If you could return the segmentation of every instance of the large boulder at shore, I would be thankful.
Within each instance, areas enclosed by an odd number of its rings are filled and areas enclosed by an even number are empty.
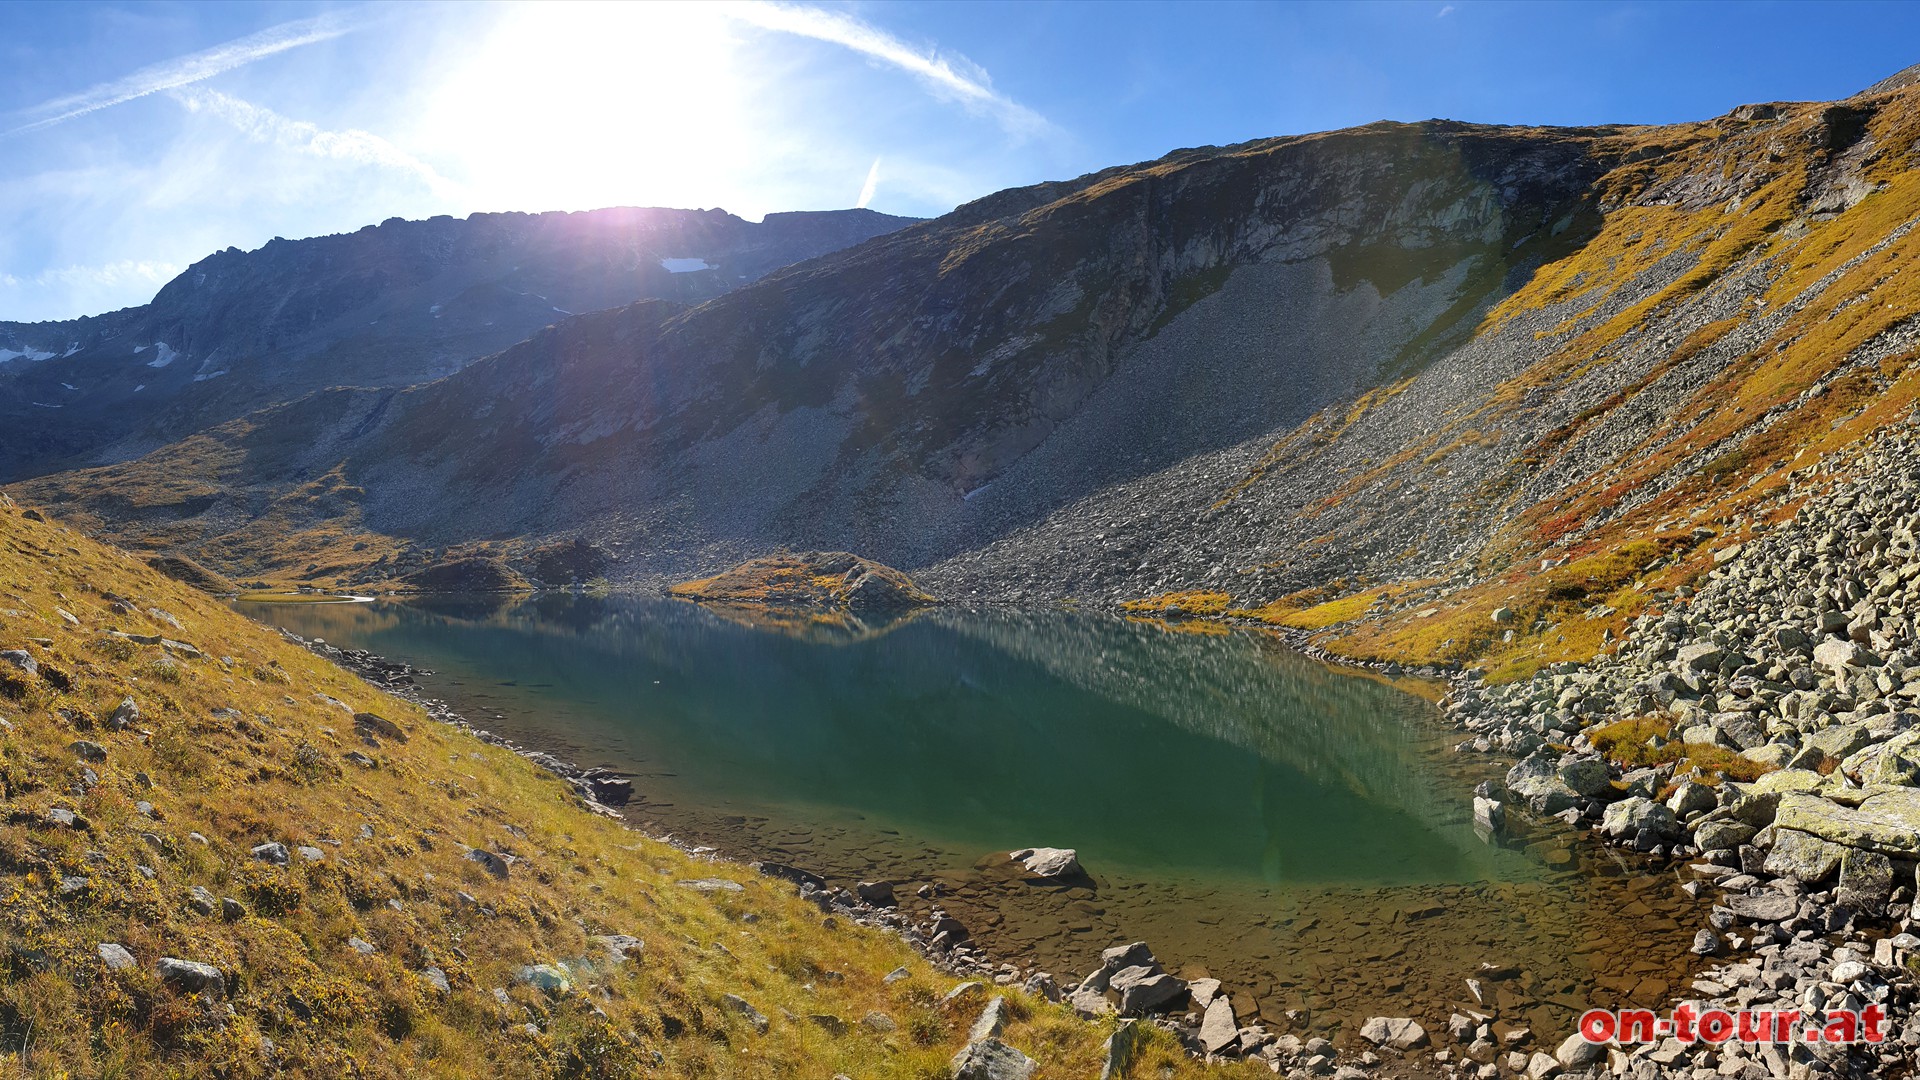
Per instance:
[[[1512,767],[1504,779],[1507,788],[1537,813],[1545,815],[1554,814],[1580,803],[1581,795],[1561,777],[1557,759],[1543,752],[1537,752]]]
[[[1661,839],[1672,839],[1680,834],[1680,827],[1671,810],[1665,805],[1643,797],[1635,796],[1608,806],[1603,815],[1601,831],[1615,839],[1633,839],[1643,831],[1649,831]]]
[[[1769,874],[1792,878],[1804,884],[1813,885],[1822,882],[1838,868],[1844,849],[1838,845],[1795,829],[1776,828],[1773,849],[1768,853],[1763,869]]]
[[[1920,857],[1920,788],[1896,788],[1870,795],[1856,807],[1848,807],[1811,793],[1783,792],[1773,821],[1778,830],[1796,830],[1842,846],[1880,853],[1891,858],[1911,861]]]
[[[1139,1016],[1147,1013],[1161,1011],[1185,994],[1187,985],[1178,978],[1159,969],[1157,964],[1150,967],[1144,966],[1129,967],[1114,974],[1110,982],[1111,989],[1120,995],[1119,1012],[1124,1016]]]
[[[716,575],[671,586],[669,594],[685,598],[725,604],[885,613],[903,611],[939,603],[903,572],[846,552],[808,552],[795,554],[785,553],[752,560]]]

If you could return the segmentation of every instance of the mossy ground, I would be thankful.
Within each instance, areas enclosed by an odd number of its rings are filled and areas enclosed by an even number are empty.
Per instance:
[[[1744,757],[1737,752],[1715,745],[1686,744],[1672,730],[1671,719],[1661,716],[1643,716],[1624,719],[1594,729],[1587,734],[1595,750],[1625,770],[1674,763],[1676,776],[1693,770],[1708,783],[1716,783],[1724,778],[1748,783],[1774,768]]]
[[[953,984],[891,935],[829,920],[782,883],[684,854],[581,807],[565,785],[518,756],[436,722],[133,557],[0,501],[0,650],[26,650],[38,672],[0,662],[0,797],[0,940],[0,1077],[497,1076],[942,1077],[979,1005],[943,1010],[939,998]],[[1095,1076],[1105,1028],[1013,991],[1008,1038],[1055,1076]],[[224,998],[198,999],[160,981],[154,966],[163,955],[215,965],[229,980]],[[1134,1075],[1186,1077],[1202,1070],[1156,1033]],[[522,964],[573,964],[575,988],[555,997],[515,983]],[[265,841],[318,848],[325,857],[277,868],[248,855]],[[384,715],[409,735],[369,745],[355,732],[352,709]],[[244,915],[201,915],[186,903],[194,885],[242,903]],[[637,959],[616,964],[589,938],[615,932],[645,940]],[[463,856],[468,845],[514,857],[504,881]],[[764,1034],[723,1005],[722,994],[740,994],[772,1021]],[[96,950],[103,941],[124,944],[138,964],[111,972]],[[713,877],[738,881],[739,892],[700,892],[677,882]],[[857,1024],[873,1010],[890,1014],[899,1029],[880,1035]],[[130,696],[141,715],[126,731],[108,718]],[[105,761],[81,762],[76,739],[103,746]],[[806,1016],[836,1015],[850,1026],[837,1036]],[[444,995],[421,972],[430,966],[446,973]],[[78,813],[74,826],[55,823],[53,809]],[[911,977],[888,985],[882,976],[903,965]],[[112,632],[191,645],[149,644]]]

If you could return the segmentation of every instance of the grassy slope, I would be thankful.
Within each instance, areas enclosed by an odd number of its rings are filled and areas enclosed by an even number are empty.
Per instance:
[[[830,922],[787,887],[732,866],[698,861],[579,807],[563,784],[521,758],[437,723],[143,563],[0,500],[0,650],[26,649],[41,665],[36,677],[0,661],[0,807],[0,965],[0,1076],[316,1075],[557,1076],[939,1076],[981,1003],[946,1012],[937,1003],[951,983],[889,934]],[[1010,1041],[1042,1061],[1047,1076],[1094,1075],[1104,1029],[1016,993]],[[579,967],[576,991],[554,998],[514,983],[519,966],[599,955],[590,934],[631,933],[647,943],[637,962]],[[217,965],[232,987],[224,1002],[202,1002],[160,983],[153,968],[163,955]],[[411,738],[370,748],[355,735],[351,716],[330,698],[395,720]],[[268,840],[320,847],[325,861],[279,868],[251,859],[249,849]],[[1197,1073],[1165,1036],[1154,1037],[1138,1075]],[[185,903],[193,885],[242,901],[248,913],[234,920],[198,914]],[[83,768],[68,747],[79,738],[105,747],[96,787],[76,795]],[[504,882],[463,856],[466,844],[516,857]],[[773,1021],[764,1035],[722,1005],[723,993],[742,995]],[[101,941],[125,944],[139,966],[112,973],[95,952]],[[107,635],[112,630],[191,643],[197,658]],[[709,895],[674,883],[713,876],[738,880],[745,891]],[[142,713],[130,731],[113,731],[104,720],[129,695]],[[878,1009],[899,1022],[893,1034],[870,1034],[854,1022]],[[838,1038],[804,1016],[835,1014],[853,1026]],[[453,988],[443,997],[420,972],[440,967]],[[55,807],[80,813],[78,829],[50,823]],[[881,975],[903,964],[913,976],[888,986]],[[373,757],[373,770],[344,761],[350,749]],[[378,946],[365,957],[347,945],[350,935]],[[117,613],[108,592],[131,600],[132,613]],[[63,895],[63,878],[87,883]]]
[[[1520,678],[1558,660],[1584,660],[1609,647],[1628,621],[1713,566],[1713,554],[1794,510],[1783,494],[1792,474],[1846,451],[1920,399],[1920,359],[1909,349],[1868,370],[1837,373],[1849,354],[1920,311],[1920,245],[1912,237],[1872,252],[1897,226],[1920,218],[1920,87],[1884,98],[1868,132],[1880,150],[1862,172],[1879,190],[1844,213],[1816,220],[1805,215],[1813,166],[1820,165],[1820,105],[1796,106],[1774,124],[1649,129],[1617,137],[1648,146],[1599,185],[1603,197],[1619,201],[1592,242],[1548,265],[1488,318],[1487,328],[1522,311],[1578,298],[1595,313],[1608,293],[1679,249],[1699,259],[1691,273],[1608,319],[1575,317],[1525,374],[1494,389],[1472,415],[1449,417],[1431,435],[1346,485],[1353,492],[1378,475],[1440,460],[1464,440],[1489,438],[1530,396],[1614,362],[1612,350],[1627,332],[1712,288],[1721,275],[1759,270],[1769,275],[1768,308],[1788,302],[1831,273],[1839,276],[1776,336],[1726,363],[1634,450],[1556,499],[1532,505],[1514,501],[1508,476],[1487,485],[1484,499],[1507,503],[1507,522],[1473,559],[1477,586],[1448,590],[1439,579],[1333,583],[1257,609],[1219,608],[1317,634],[1318,644],[1356,659],[1479,664],[1497,681]],[[1757,190],[1735,209],[1719,203],[1699,209],[1631,201],[1695,176],[1713,173],[1758,176]],[[1274,449],[1284,455],[1332,438],[1389,388],[1313,419]],[[1521,452],[1524,472],[1544,468],[1606,411],[1597,409]],[[1684,362],[1734,327],[1737,319],[1711,323],[1676,345],[1662,371]],[[1685,479],[1656,498],[1620,512],[1645,484],[1679,471]],[[1515,614],[1506,624],[1490,618],[1502,606]],[[1224,498],[1261,478],[1258,470]]]

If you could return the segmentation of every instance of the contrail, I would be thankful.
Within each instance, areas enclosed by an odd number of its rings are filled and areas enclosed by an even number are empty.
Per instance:
[[[856,206],[858,208],[867,208],[876,192],[879,175],[881,159],[876,157],[871,166],[861,190]]]
[[[337,14],[330,13],[308,19],[289,22],[199,52],[150,65],[120,79],[96,85],[80,92],[21,110],[15,115],[34,118],[0,134],[0,138],[43,129],[90,113],[154,93],[194,83],[278,53],[344,35],[357,27]]]
[[[250,138],[304,154],[384,168],[413,175],[438,196],[451,196],[456,187],[429,165],[377,135],[357,129],[329,130],[307,121],[293,119],[271,110],[207,87],[188,87],[169,90],[168,94],[196,113],[205,113],[225,121]]]
[[[750,0],[717,6],[729,18],[760,28],[837,44],[909,72],[932,86],[936,91],[995,114],[1010,133],[1022,136],[1038,134],[1051,127],[1043,117],[992,89],[985,71],[963,60],[966,70],[958,70],[952,61],[932,53],[923,53],[877,28],[846,15],[815,8]]]

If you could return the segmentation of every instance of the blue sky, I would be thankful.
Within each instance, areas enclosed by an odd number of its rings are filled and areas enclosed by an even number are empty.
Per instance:
[[[389,217],[630,205],[719,206],[754,219],[769,211],[869,205],[888,212],[931,216],[995,190],[1157,156],[1171,149],[1394,119],[1556,124],[1677,121],[1717,115],[1742,102],[1840,98],[1920,59],[1920,4],[1502,3],[1459,0],[1350,4],[738,3],[694,4],[0,3],[0,319],[66,318],[141,303],[185,265],[219,248],[354,229]]]

